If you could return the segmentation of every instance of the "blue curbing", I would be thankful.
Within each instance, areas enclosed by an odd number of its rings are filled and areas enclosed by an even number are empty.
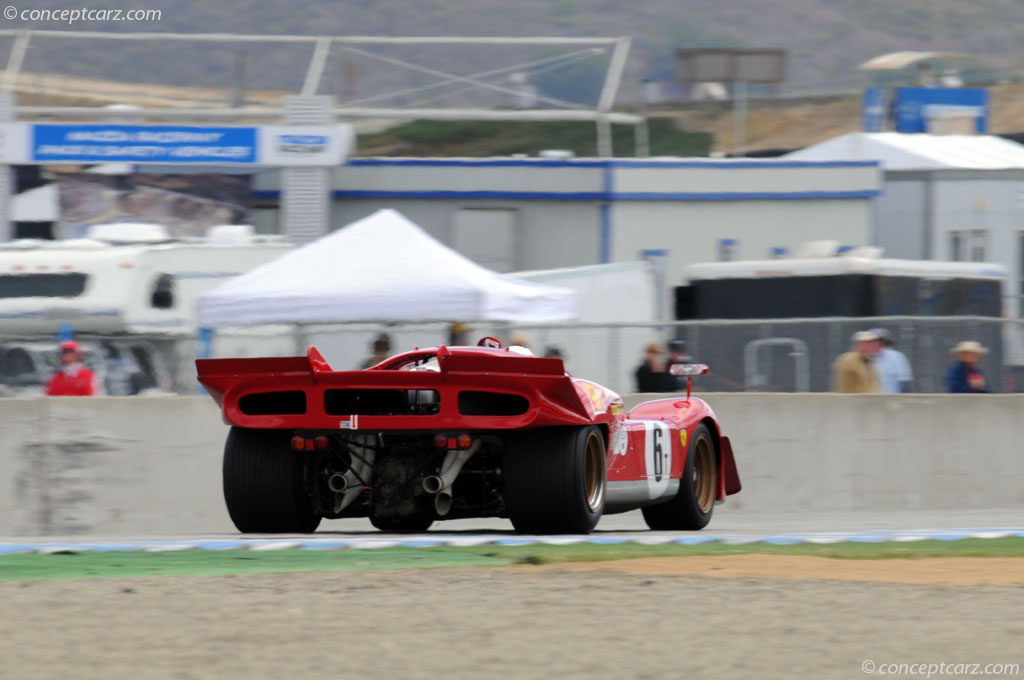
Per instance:
[[[391,536],[342,538],[250,538],[203,540],[179,539],[111,542],[95,541],[20,543],[0,543],[0,555],[21,554],[63,554],[85,552],[158,552],[184,550],[267,550],[302,549],[317,550],[402,548],[426,548],[442,546],[462,547],[484,545],[510,546],[591,544],[608,545],[631,543],[650,545],[662,544],[697,545],[716,543],[735,545],[760,543],[772,545],[788,545],[804,543],[871,542],[936,540],[949,541],[971,538],[1024,537],[1024,528],[987,527],[983,528],[936,530],[880,530],[849,532],[778,534],[756,535],[703,533],[683,536],[655,534],[625,537],[596,535],[582,536],[533,536],[483,535],[469,536],[439,534],[404,537]]]

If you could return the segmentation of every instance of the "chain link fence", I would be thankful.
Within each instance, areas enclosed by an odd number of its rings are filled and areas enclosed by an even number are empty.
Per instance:
[[[832,362],[841,354],[851,349],[851,336],[856,331],[882,327],[891,331],[895,348],[906,354],[914,373],[913,392],[946,392],[945,374],[953,359],[950,349],[962,340],[977,340],[991,351],[980,362],[994,392],[1024,390],[1021,368],[1008,365],[1009,348],[1019,346],[1024,330],[1023,323],[988,317],[861,317],[841,318],[723,321],[693,321],[641,326],[576,326],[532,328],[516,327],[515,332],[537,340],[537,345],[560,344],[567,354],[566,365],[572,373],[602,382],[622,393],[636,391],[634,372],[642,360],[644,347],[651,342],[665,343],[671,339],[682,339],[692,360],[709,365],[711,374],[695,378],[694,387],[703,391],[744,391],[821,392],[830,391]]]
[[[484,335],[494,335],[506,343],[524,343],[539,356],[549,347],[558,347],[571,374],[591,379],[622,393],[636,392],[635,372],[649,343],[665,344],[672,339],[685,340],[687,353],[697,362],[709,365],[711,373],[694,379],[695,390],[706,392],[731,391],[819,392],[830,391],[832,362],[850,347],[854,331],[883,327],[891,332],[896,347],[908,357],[914,374],[912,392],[945,392],[945,373],[953,359],[949,349],[965,339],[979,341],[991,352],[980,360],[993,392],[1024,391],[1023,322],[987,317],[835,317],[812,319],[697,321],[612,325],[565,324],[536,326],[475,324],[463,334],[462,343],[471,344]],[[218,331],[209,346],[203,349],[195,339],[170,340],[158,338],[130,339],[123,336],[79,337],[87,346],[109,356],[111,344],[121,350],[120,357],[148,375],[146,383],[181,394],[196,394],[194,359],[202,354],[214,357],[288,356],[303,353],[309,344],[316,345],[336,370],[357,370],[371,354],[371,345],[381,332],[390,336],[392,354],[452,342],[449,324],[348,324],[342,325],[279,326]],[[2,346],[8,350],[22,342],[4,338]],[[37,338],[31,346],[37,354],[45,349]],[[106,371],[116,376],[116,366]],[[0,375],[9,384],[9,376]]]

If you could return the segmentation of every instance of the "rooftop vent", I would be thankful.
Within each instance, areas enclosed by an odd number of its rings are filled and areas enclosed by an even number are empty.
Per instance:
[[[170,237],[165,226],[156,224],[136,223],[114,223],[110,224],[93,225],[89,230],[89,238],[102,241],[124,243],[138,243],[168,241]]]
[[[247,245],[254,242],[254,227],[250,225],[217,225],[209,228],[206,235],[210,243],[217,245],[231,246],[238,245]]]

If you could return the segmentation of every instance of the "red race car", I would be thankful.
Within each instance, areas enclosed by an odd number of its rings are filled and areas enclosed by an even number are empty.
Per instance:
[[[620,396],[592,382],[568,376],[561,359],[527,356],[488,339],[484,346],[419,349],[396,356],[366,370],[335,372],[313,346],[305,357],[197,360],[198,379],[221,407],[229,430],[223,464],[223,487],[230,518],[241,532],[314,532],[322,518],[367,517],[376,528],[387,531],[424,531],[437,519],[508,517],[517,531],[535,533],[588,533],[603,515],[641,508],[648,526],[657,530],[697,530],[709,523],[715,502],[741,489],[730,441],[722,434],[711,408],[700,399],[679,396],[642,403],[626,414]],[[686,375],[707,371],[705,366],[689,365],[678,371]]]

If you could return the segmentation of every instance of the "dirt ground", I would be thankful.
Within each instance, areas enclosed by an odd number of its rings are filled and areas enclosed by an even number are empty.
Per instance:
[[[0,584],[0,678],[312,678],[844,678],[865,677],[863,663],[1016,663],[1024,667],[1023,560],[995,558],[861,561],[766,555],[738,555],[723,557],[655,558],[589,564],[267,575],[50,581]]]

